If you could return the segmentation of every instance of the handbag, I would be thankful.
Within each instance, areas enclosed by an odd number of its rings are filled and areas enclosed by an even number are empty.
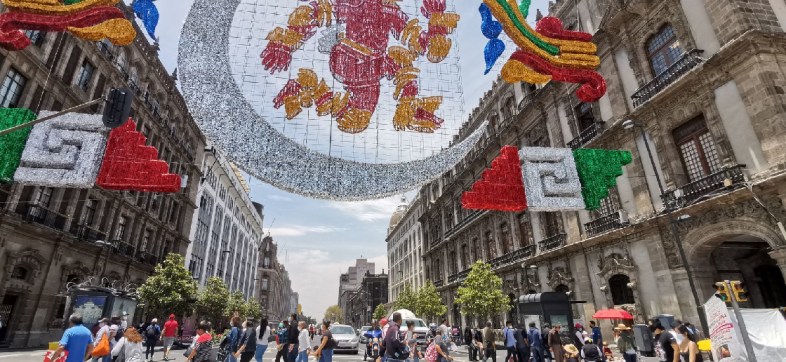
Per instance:
[[[92,355],[94,357],[103,357],[109,355],[110,351],[110,347],[108,339],[106,334],[107,333],[103,334],[101,339],[98,344],[93,350]]]
[[[190,356],[193,351],[193,346],[190,346],[184,351],[183,356],[187,358]]]

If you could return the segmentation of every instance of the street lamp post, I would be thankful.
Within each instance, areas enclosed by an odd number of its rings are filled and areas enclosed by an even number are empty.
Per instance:
[[[703,311],[703,308],[698,294],[691,267],[689,266],[682,241],[677,226],[677,221],[674,217],[672,207],[668,203],[664,202],[664,208],[671,227],[671,232],[676,244],[680,258],[686,273],[693,298],[696,305],[698,316],[702,325],[703,330],[709,334],[708,327]],[[624,129],[629,130],[633,128],[638,128],[641,134],[658,186],[660,192],[661,198],[665,195],[665,190],[657,167],[654,158],[645,130],[644,126],[632,120],[625,120],[622,125]]]

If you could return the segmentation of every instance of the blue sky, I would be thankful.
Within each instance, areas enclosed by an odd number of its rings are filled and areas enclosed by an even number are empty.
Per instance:
[[[377,261],[377,272],[387,268],[385,236],[390,216],[400,202],[398,197],[362,202],[347,203],[308,199],[276,189],[260,181],[251,179],[251,198],[265,205],[265,226],[279,245],[279,259],[283,261],[290,273],[295,291],[299,292],[304,312],[317,318],[321,318],[326,308],[337,303],[338,280],[339,274],[352,264],[355,258],[364,257]],[[478,100],[496,78],[495,71],[483,76],[484,64],[482,50],[486,42],[479,30],[481,21],[477,9],[481,1],[454,0],[457,11],[462,18],[454,38],[459,44],[459,53],[465,103],[463,109],[468,114],[477,105]],[[164,64],[172,72],[176,66],[179,34],[193,0],[162,0],[156,2],[162,16],[157,32],[160,40],[160,55]],[[535,8],[547,14],[547,0],[534,0],[530,13],[535,15]],[[294,0],[269,0],[282,3],[291,2],[294,8],[298,2]]]

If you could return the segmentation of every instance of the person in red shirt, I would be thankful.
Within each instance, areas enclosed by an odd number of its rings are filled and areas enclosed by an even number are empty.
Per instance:
[[[172,347],[178,331],[179,326],[174,314],[170,314],[169,319],[164,325],[162,336],[163,343],[164,347],[164,354],[163,361],[169,361],[169,353]]]

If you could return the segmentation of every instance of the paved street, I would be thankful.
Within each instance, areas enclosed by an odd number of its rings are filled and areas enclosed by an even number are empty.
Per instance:
[[[42,362],[46,351],[44,350],[29,350],[27,351],[5,352],[0,351],[0,362]],[[363,345],[357,355],[342,353],[335,354],[333,360],[339,362],[361,362],[363,359]],[[457,350],[451,353],[454,357],[456,362],[469,362],[465,347],[458,347]],[[264,356],[264,362],[274,362],[275,358],[275,349],[273,343]],[[184,362],[185,359],[182,354],[184,350],[176,350],[171,352],[172,361]],[[504,361],[505,351],[497,351],[497,361]],[[159,348],[155,355],[155,361],[162,361],[163,354]],[[315,361],[313,357],[309,361]]]

